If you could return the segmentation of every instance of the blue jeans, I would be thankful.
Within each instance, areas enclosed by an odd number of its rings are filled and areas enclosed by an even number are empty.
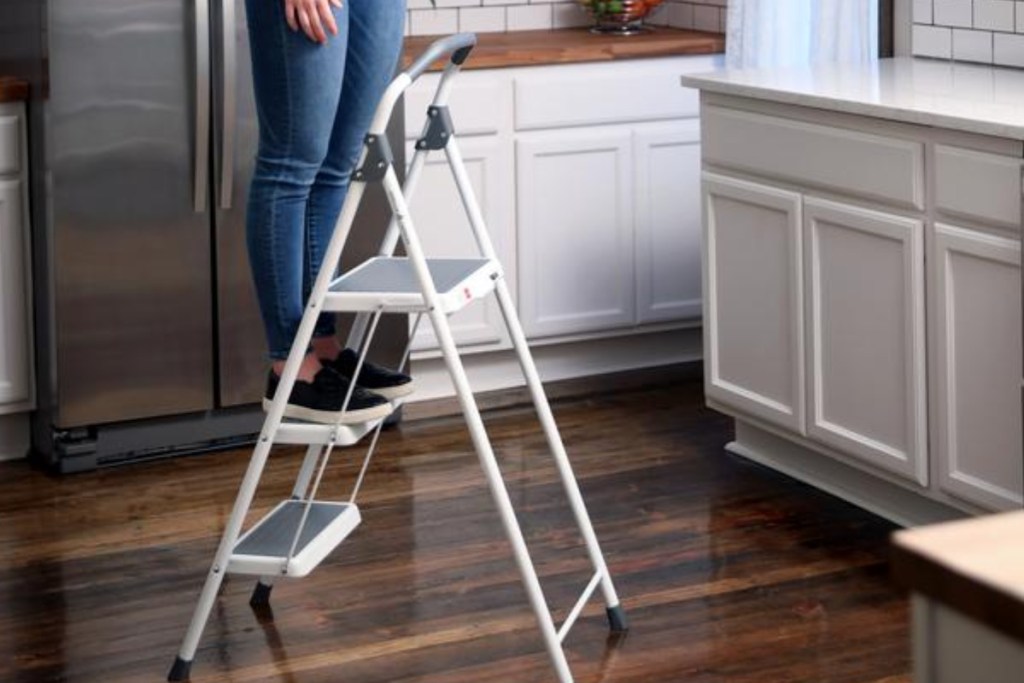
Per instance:
[[[345,197],[368,128],[379,99],[394,74],[403,39],[405,0],[344,0],[342,8],[332,8],[340,32],[324,45],[314,43],[301,31],[293,32],[286,23],[283,0],[246,0],[254,89],[259,125],[259,147],[247,205],[247,238],[248,250],[271,359],[286,359]],[[313,337],[332,336],[335,332],[333,313],[320,315]]]

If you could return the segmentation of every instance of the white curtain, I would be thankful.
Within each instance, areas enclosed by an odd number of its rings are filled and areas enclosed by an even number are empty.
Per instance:
[[[870,62],[878,57],[878,0],[729,0],[727,19],[727,64],[733,68],[801,65],[819,61]]]

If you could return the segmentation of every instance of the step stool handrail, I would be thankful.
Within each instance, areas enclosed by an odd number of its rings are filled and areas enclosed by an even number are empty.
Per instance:
[[[387,124],[391,117],[394,108],[406,89],[440,58],[450,53],[451,57],[442,78],[442,82],[447,82],[453,74],[457,72],[477,42],[477,36],[472,33],[459,33],[439,39],[430,45],[409,67],[392,80],[381,99],[368,132],[372,135],[385,135]]]
[[[440,38],[427,47],[405,71],[405,72],[413,82],[421,75],[435,62],[447,54],[451,53],[451,62],[461,66],[477,42],[477,36],[469,31]]]

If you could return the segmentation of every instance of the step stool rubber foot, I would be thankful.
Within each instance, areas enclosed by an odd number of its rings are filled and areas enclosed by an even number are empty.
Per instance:
[[[250,606],[254,609],[264,609],[270,606],[270,596],[273,585],[266,585],[258,581],[256,584],[249,602]]]
[[[168,675],[167,681],[176,682],[185,681],[189,680],[192,662],[183,660],[181,657],[176,657],[175,661]]]
[[[616,633],[623,633],[629,630],[629,626],[628,621],[625,613],[621,605],[617,605],[606,609],[611,632]]]

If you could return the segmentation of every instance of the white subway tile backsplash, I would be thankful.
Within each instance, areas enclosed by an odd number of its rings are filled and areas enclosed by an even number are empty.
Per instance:
[[[917,24],[931,24],[933,21],[933,0],[914,0],[913,5],[913,22]]]
[[[409,21],[410,33],[414,35],[428,35],[454,33],[458,31],[458,9],[419,9],[410,11]]]
[[[954,60],[972,62],[989,63],[993,62],[993,35],[992,31],[959,29],[952,29],[952,51]]]
[[[996,33],[994,36],[994,62],[1000,65],[1009,66],[1024,67],[1024,35],[1011,34],[1007,33]]]
[[[565,4],[558,4],[554,6],[553,22],[554,28],[564,28],[577,27],[589,25],[591,20],[589,14],[579,5],[575,3],[569,3]]]
[[[550,4],[532,4],[519,6],[511,6],[507,8],[507,31],[549,29],[553,27],[553,16]]]
[[[933,20],[936,25],[964,27],[972,27],[973,4],[972,0],[934,0],[933,11]]]
[[[584,26],[591,22],[589,15],[575,0],[437,0],[436,10],[429,0],[408,0],[408,18],[406,29],[407,35],[422,35],[453,32],[457,30],[483,32],[529,30]],[[728,0],[665,0],[647,20],[651,25],[719,32],[724,32]]]
[[[974,0],[973,28],[995,31],[1014,32],[1015,28],[1014,13],[1014,0]]]
[[[913,48],[916,55],[928,57],[947,58],[952,58],[952,32],[951,28],[922,25],[914,25],[912,35]]]
[[[721,21],[721,12],[718,7],[707,5],[697,5],[694,9],[694,29],[704,31],[719,32],[722,30]]]
[[[494,7],[477,7],[461,9],[459,13],[459,31],[480,33],[489,32],[504,32],[506,28],[506,8],[496,6]]]
[[[953,59],[963,61],[992,63],[1004,66],[1024,67],[1024,0],[913,0],[913,19],[912,46],[914,55]]]

